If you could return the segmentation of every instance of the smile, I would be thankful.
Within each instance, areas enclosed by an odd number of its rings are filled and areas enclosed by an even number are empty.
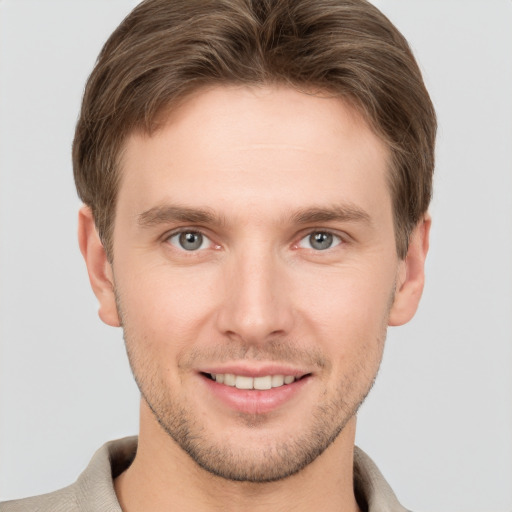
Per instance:
[[[249,368],[245,365],[233,364],[228,367],[205,369],[199,372],[201,380],[208,390],[215,403],[217,399],[226,406],[229,410],[247,414],[265,414],[276,410],[290,402],[295,403],[296,397],[303,396],[304,390],[309,388],[314,374],[300,369],[293,369],[287,365],[262,365],[258,368]]]
[[[267,390],[280,387],[295,382],[299,378],[289,375],[270,375],[254,377],[226,373],[224,374],[209,374],[212,380],[213,380],[220,384],[245,390]]]

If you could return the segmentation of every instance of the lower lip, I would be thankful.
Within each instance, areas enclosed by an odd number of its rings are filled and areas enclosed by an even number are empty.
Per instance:
[[[310,379],[310,375],[288,384],[266,390],[244,390],[218,383],[201,374],[201,377],[211,393],[218,399],[230,408],[238,412],[249,414],[262,414],[271,412],[283,406],[294,398],[307,384]]]

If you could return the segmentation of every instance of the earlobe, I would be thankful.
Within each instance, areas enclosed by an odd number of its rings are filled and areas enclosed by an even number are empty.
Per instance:
[[[427,213],[424,218],[420,221],[412,232],[406,257],[400,264],[399,274],[397,281],[394,301],[390,312],[388,324],[391,326],[403,325],[412,319],[418,307],[424,287],[424,277],[425,261],[429,246],[429,237],[431,222],[430,216]]]
[[[99,302],[99,315],[102,321],[108,325],[116,327],[120,326],[119,316],[117,310],[114,289],[112,268],[109,262],[104,248],[98,235],[90,207],[84,206],[79,210],[78,225],[78,237],[80,249],[86,264],[91,286]]]

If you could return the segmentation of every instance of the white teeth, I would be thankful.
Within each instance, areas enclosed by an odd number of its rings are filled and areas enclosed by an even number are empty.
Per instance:
[[[224,384],[229,386],[234,387],[235,385],[236,380],[235,375],[231,374],[224,374]],[[217,377],[219,376],[218,374]]]
[[[282,375],[275,375],[273,376],[272,377],[271,386],[274,387],[279,387],[283,385],[284,383],[284,376]]]
[[[267,390],[272,388],[272,377],[270,376],[265,376],[263,377],[255,377],[254,380],[254,386],[253,384],[254,389],[261,390]]]
[[[296,379],[296,377],[288,375],[287,376],[281,375],[270,375],[258,377],[252,377],[230,374],[211,374],[212,379],[219,383],[232,387],[236,387],[238,389],[249,390],[253,389],[260,390],[266,390],[283,386],[284,385],[293,383]]]
[[[253,389],[253,383],[254,379],[252,377],[240,376],[236,376],[235,383],[235,387],[238,389]]]

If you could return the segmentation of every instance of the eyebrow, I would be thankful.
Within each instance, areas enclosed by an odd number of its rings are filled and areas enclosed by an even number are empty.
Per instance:
[[[156,226],[162,224],[177,222],[182,222],[196,224],[225,225],[226,223],[224,217],[219,216],[209,209],[193,208],[177,205],[165,205],[163,206],[156,206],[137,215],[138,225],[142,228]],[[362,209],[352,204],[345,205],[335,205],[328,207],[312,207],[298,210],[289,217],[289,221],[294,224],[306,224],[328,222],[336,221],[341,222],[359,222],[371,224],[371,219],[369,214]]]
[[[352,204],[346,205],[335,205],[326,208],[322,207],[316,207],[300,210],[294,213],[291,217],[292,221],[298,224],[303,224],[327,222],[335,221],[342,222],[360,222],[368,224],[371,224],[371,219],[369,214],[362,209]]]
[[[150,227],[162,224],[176,222],[181,222],[205,224],[224,224],[223,219],[218,216],[211,211],[204,209],[191,208],[177,205],[168,205],[164,206],[157,206],[141,213],[137,217],[138,225],[142,227]]]

